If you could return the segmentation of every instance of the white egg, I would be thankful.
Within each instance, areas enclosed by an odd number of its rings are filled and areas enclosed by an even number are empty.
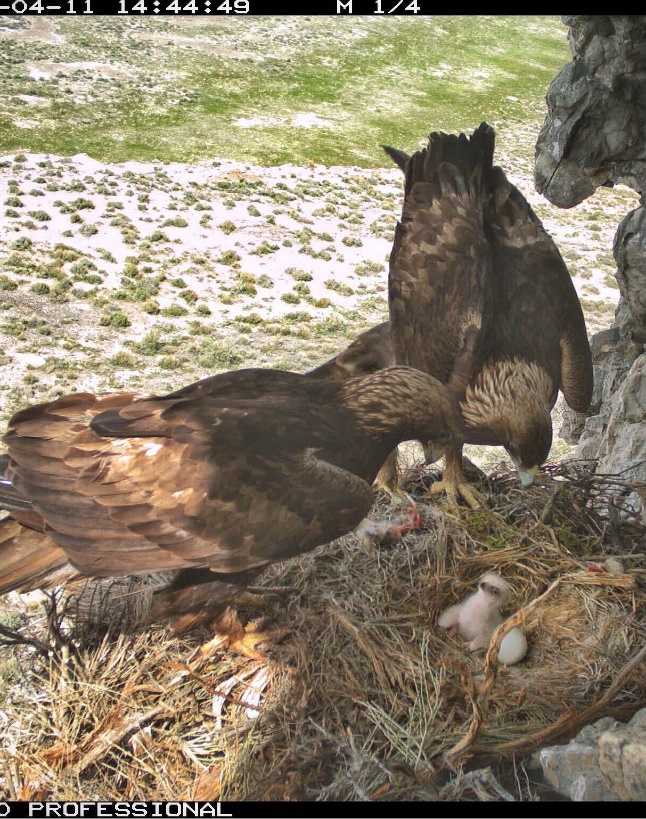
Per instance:
[[[527,641],[523,632],[519,627],[513,627],[505,636],[502,641],[499,649],[498,658],[499,663],[509,666],[520,662],[526,655],[528,648]]]

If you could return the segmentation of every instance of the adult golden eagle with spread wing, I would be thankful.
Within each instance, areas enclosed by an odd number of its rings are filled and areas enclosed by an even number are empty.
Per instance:
[[[458,403],[461,418],[455,443],[447,447],[444,480],[436,487],[475,503],[473,495],[463,483],[461,468],[461,446],[466,443],[504,446],[516,464],[523,486],[531,485],[541,464],[547,459],[552,439],[551,411],[560,387],[570,408],[584,412],[590,403],[593,383],[591,357],[582,310],[565,264],[556,246],[523,196],[493,161],[495,135],[493,129],[483,122],[471,136],[431,133],[427,147],[409,157],[401,151],[386,149],[405,174],[405,196],[401,220],[397,223],[389,270],[389,297],[392,341],[397,362],[431,374],[447,385]]]
[[[8,451],[1,459],[0,506],[10,513],[0,524],[0,593],[51,585],[73,576],[141,575],[175,569],[174,581],[157,596],[156,615],[170,617],[195,612],[217,612],[267,564],[297,555],[349,532],[365,517],[372,503],[371,483],[387,456],[400,441],[412,438],[450,441],[453,431],[453,405],[444,386],[428,375],[406,367],[389,367],[371,375],[339,381],[274,370],[250,369],[216,375],[162,397],[120,393],[97,396],[83,392],[24,409],[12,417],[4,440]]]

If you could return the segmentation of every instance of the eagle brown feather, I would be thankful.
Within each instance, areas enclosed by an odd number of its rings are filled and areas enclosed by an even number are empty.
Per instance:
[[[587,409],[592,395],[592,363],[583,314],[569,274],[557,247],[526,200],[498,166],[493,166],[494,132],[485,122],[471,136],[431,133],[427,147],[409,157],[401,152],[387,151],[405,173],[405,199],[390,258],[389,291],[391,330],[396,360],[434,375],[449,386],[462,412],[456,449],[464,442],[505,446],[523,470],[534,469],[547,459],[552,437],[550,412],[560,387],[569,405],[578,412]]]
[[[395,356],[391,339],[389,322],[384,322],[362,333],[343,351],[315,369],[309,371],[308,375],[320,378],[332,378],[340,381],[367,374],[395,365]]]
[[[266,564],[302,553],[351,531],[365,517],[372,503],[371,483],[388,454],[398,442],[412,437],[449,438],[453,429],[453,408],[446,389],[433,378],[402,366],[342,382],[273,370],[245,370],[214,376],[162,397],[125,393],[102,396],[75,394],[22,410],[11,419],[4,441],[8,449],[4,479],[10,480],[13,507],[22,498],[32,510],[10,510],[11,517],[0,523],[0,592],[46,583],[66,572],[92,576],[106,576],[178,570],[170,592],[160,595],[157,611],[167,616],[204,607],[216,609]],[[26,513],[31,516],[26,529],[19,521]]]

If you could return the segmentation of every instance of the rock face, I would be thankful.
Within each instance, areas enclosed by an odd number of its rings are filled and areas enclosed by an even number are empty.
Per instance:
[[[612,801],[618,797],[605,785],[599,762],[599,738],[603,732],[613,729],[617,724],[613,718],[604,718],[597,723],[587,726],[572,740],[568,744],[560,746],[549,746],[540,750],[538,757],[544,776],[557,792],[575,801]]]
[[[644,197],[646,190],[646,16],[598,16],[563,16],[564,23],[570,27],[569,40],[574,59],[557,75],[547,94],[548,116],[536,142],[535,187],[557,205],[570,208],[592,194],[599,185],[626,184],[640,194],[641,206],[629,213],[619,226],[613,248],[621,297],[613,327],[592,338],[595,384],[591,415],[586,419],[569,413],[564,424],[564,437],[571,441],[579,439],[577,457],[599,458],[598,472],[620,473],[625,480],[646,480],[646,212]],[[635,493],[634,507],[646,517],[640,497]]]
[[[620,799],[633,800],[646,800],[646,709],[641,709],[627,725],[619,724],[613,729],[602,733],[599,739],[599,763],[605,782]]]
[[[572,741],[565,745],[544,747],[537,755],[545,777],[557,792],[575,801],[611,801],[619,799],[630,801],[646,799],[646,709],[641,709],[627,725],[608,717],[584,728]]]
[[[538,139],[535,171],[537,188],[559,207],[572,207],[591,195],[599,185],[622,182],[639,191],[646,191],[646,154],[644,141],[646,132],[646,16],[606,16],[563,16],[563,22],[570,27],[569,40],[574,60],[563,68],[552,83],[547,95],[548,116]]]

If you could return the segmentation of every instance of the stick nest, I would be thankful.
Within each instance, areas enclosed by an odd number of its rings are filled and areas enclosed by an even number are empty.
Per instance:
[[[475,511],[453,508],[427,496],[433,473],[411,471],[405,487],[416,498],[425,525],[392,543],[374,544],[352,535],[266,571],[261,582],[267,589],[283,585],[295,589],[286,599],[268,593],[261,609],[268,628],[283,634],[264,644],[266,659],[249,659],[218,649],[198,650],[213,635],[203,631],[177,637],[162,625],[145,626],[155,581],[93,582],[47,599],[45,619],[27,610],[20,633],[29,643],[3,649],[0,682],[5,749],[0,757],[0,793],[3,798],[45,799],[348,800],[512,798],[488,768],[472,769],[504,758],[515,762],[543,745],[566,741],[585,724],[607,715],[626,720],[646,703],[644,543],[645,528],[627,502],[632,493],[645,491],[613,477],[594,475],[592,463],[568,462],[545,469],[539,485],[523,492],[513,476],[503,471],[479,481],[488,505]],[[475,656],[437,625],[438,613],[473,591],[482,573],[497,571],[514,587],[514,601],[486,656]],[[497,647],[506,629],[515,624],[523,627],[530,647],[526,660],[511,668],[497,667]],[[408,510],[380,498],[370,516],[376,519],[406,517]],[[261,630],[257,611],[239,606],[241,621]],[[516,797],[531,799],[519,784]]]

